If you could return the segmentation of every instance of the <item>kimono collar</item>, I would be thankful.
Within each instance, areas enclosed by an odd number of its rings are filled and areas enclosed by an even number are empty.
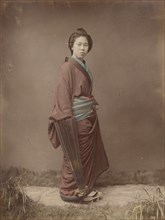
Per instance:
[[[65,57],[65,62],[70,62],[74,64],[86,77],[91,85],[92,83],[91,77],[90,77],[88,72],[86,68],[85,69],[85,64],[80,61],[79,62],[76,58],[72,57]]]
[[[73,58],[81,65],[88,71],[87,68],[85,60],[81,60],[76,57],[77,56],[72,55],[72,59]]]

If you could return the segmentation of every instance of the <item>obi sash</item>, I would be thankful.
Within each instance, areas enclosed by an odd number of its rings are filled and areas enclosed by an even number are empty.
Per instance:
[[[74,97],[72,108],[74,116],[77,122],[78,121],[79,121],[92,116],[94,115],[96,110],[97,110],[98,103],[96,101],[93,96],[89,97],[84,96],[80,96],[78,97]]]

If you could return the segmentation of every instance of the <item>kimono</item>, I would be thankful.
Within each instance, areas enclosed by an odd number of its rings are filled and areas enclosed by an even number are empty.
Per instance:
[[[64,62],[61,68],[55,92],[55,96],[53,112],[49,118],[48,135],[52,144],[56,149],[60,144],[60,143],[54,123],[55,121],[59,121],[67,118],[74,117],[73,106],[73,102],[75,98],[82,97],[93,97],[92,92],[92,77],[88,70],[84,66],[84,65],[77,61],[75,58],[71,57]],[[84,176],[86,185],[91,189],[92,189],[97,178],[102,173],[109,168],[109,164],[104,147],[101,136],[100,130],[99,123],[96,111],[93,111],[92,115],[82,119],[76,121],[79,144],[81,160],[82,163]],[[60,190],[60,194],[69,197],[74,196],[75,191],[77,187],[73,174],[71,170],[69,163],[64,153],[61,173]]]

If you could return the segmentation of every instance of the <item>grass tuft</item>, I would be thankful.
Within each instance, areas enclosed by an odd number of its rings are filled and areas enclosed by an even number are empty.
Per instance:
[[[11,219],[15,220],[20,219],[24,216],[25,217],[27,212],[29,212],[30,209],[31,211],[31,204],[33,203],[30,198],[26,195],[21,185],[21,179],[19,176],[15,175],[16,176],[10,176],[7,180],[7,176],[1,183],[0,194],[1,216],[3,216],[3,219]],[[22,218],[25,219],[27,218]]]
[[[144,191],[146,195],[146,198],[140,200],[140,202],[133,207],[127,214],[130,220],[165,220],[165,197],[161,191],[159,187],[157,187],[157,188],[154,195],[150,195],[148,191],[145,188]]]

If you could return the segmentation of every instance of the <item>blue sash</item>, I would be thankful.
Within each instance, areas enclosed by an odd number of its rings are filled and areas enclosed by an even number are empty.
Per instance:
[[[96,106],[98,106],[98,104],[94,98],[94,97],[79,96],[74,98],[72,107],[73,113],[77,121],[79,121],[92,116],[94,115],[96,110]]]

